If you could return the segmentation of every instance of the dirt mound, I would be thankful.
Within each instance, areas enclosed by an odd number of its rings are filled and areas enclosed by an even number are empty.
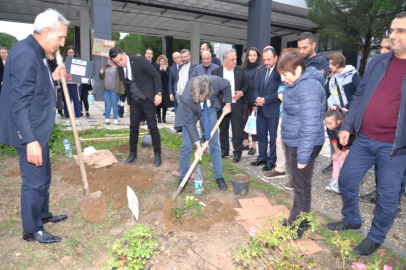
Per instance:
[[[206,206],[201,208],[201,215],[190,219],[185,217],[181,219],[177,219],[172,216],[172,207],[178,206],[170,199],[165,199],[163,207],[163,211],[165,227],[165,232],[174,231],[180,231],[197,232],[208,231],[215,224],[223,221],[228,222],[234,221],[234,216],[236,215],[236,211],[232,208],[235,208],[235,205],[229,202],[224,203],[219,201],[215,201],[207,203]]]
[[[154,174],[135,166],[128,166],[121,164],[117,164],[113,166],[95,169],[96,168],[86,167],[86,172],[90,190],[92,192],[100,190],[106,196],[108,201],[112,202],[115,209],[118,209],[127,204],[127,194],[126,196],[127,185],[131,187],[135,192],[152,188],[155,184],[155,178]],[[53,174],[59,176],[63,182],[78,185],[82,185],[80,170],[73,160],[67,160],[53,166]]]

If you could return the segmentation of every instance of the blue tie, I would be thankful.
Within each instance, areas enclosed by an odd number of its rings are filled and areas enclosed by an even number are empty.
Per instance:
[[[211,136],[210,137],[211,132],[211,128],[210,124],[209,113],[207,103],[205,100],[203,108],[204,125],[205,137],[206,141],[209,141]]]

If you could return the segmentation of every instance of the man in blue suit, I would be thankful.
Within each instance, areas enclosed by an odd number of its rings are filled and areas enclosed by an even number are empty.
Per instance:
[[[56,99],[54,81],[59,80],[61,68],[59,67],[51,74],[47,61],[46,54],[53,54],[59,47],[64,45],[69,22],[55,10],[49,9],[36,17],[34,24],[34,33],[23,40],[16,43],[10,52],[5,67],[2,94],[0,98],[0,143],[6,144],[16,147],[19,156],[22,180],[21,197],[21,212],[23,227],[23,239],[29,241],[35,240],[41,243],[49,243],[60,242],[61,238],[50,234],[44,230],[43,224],[50,222],[56,223],[68,218],[64,215],[53,216],[49,209],[49,188],[51,180],[51,166],[49,156],[49,147],[48,142],[53,129],[56,113]]]
[[[176,91],[176,83],[178,80],[178,73],[182,67],[183,65],[180,54],[179,52],[174,52],[172,55],[173,60],[175,64],[171,66],[169,70],[169,83],[168,88],[170,96],[170,100],[175,102],[174,103],[174,107],[175,115],[177,110],[178,105],[175,99]]]
[[[179,184],[181,183],[189,168],[191,150],[194,143],[196,147],[195,158],[201,159],[203,152],[200,143],[200,139],[196,125],[200,118],[204,126],[205,139],[209,141],[211,131],[214,127],[217,121],[217,113],[222,108],[218,100],[219,93],[223,94],[225,104],[222,110],[228,114],[231,112],[231,104],[232,100],[231,91],[231,86],[229,81],[218,76],[206,75],[202,75],[189,80],[186,85],[185,89],[180,98],[180,102],[178,110],[175,120],[175,128],[182,128],[183,136],[183,141],[180,156],[180,175]],[[209,144],[210,150],[210,155],[213,166],[214,176],[218,185],[221,190],[227,190],[228,187],[223,178],[222,171],[222,162],[218,131],[216,131],[213,136]]]
[[[277,58],[276,52],[273,47],[268,46],[263,51],[263,57],[265,68],[260,69],[254,88],[254,100],[257,107],[257,138],[259,146],[259,154],[257,161],[249,163],[252,166],[259,166],[262,164],[267,164],[261,169],[264,171],[270,171],[275,167],[276,157],[276,140],[279,117],[279,111],[281,102],[278,98],[278,89],[281,83],[280,74],[274,69]],[[269,154],[267,153],[268,143],[268,133],[269,135]]]

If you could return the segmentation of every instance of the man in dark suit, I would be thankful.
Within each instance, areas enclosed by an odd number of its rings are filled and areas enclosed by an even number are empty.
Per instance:
[[[244,127],[243,123],[244,103],[242,97],[247,91],[249,86],[248,81],[245,75],[244,70],[241,66],[236,66],[237,59],[237,55],[235,50],[232,49],[225,52],[223,56],[224,65],[212,71],[212,74],[229,80],[231,85],[232,95],[232,112],[224,118],[220,126],[220,140],[222,152],[222,157],[229,156],[229,126],[231,120],[232,132],[232,141],[234,150],[233,162],[238,163],[241,159],[243,144],[243,131]],[[223,96],[220,94],[219,99],[220,104],[224,106]]]
[[[200,118],[205,130],[206,140],[210,140],[210,134],[217,121],[217,113],[222,108],[218,101],[218,96],[221,92],[226,103],[222,110],[230,114],[231,108],[231,89],[230,84],[227,80],[211,75],[203,75],[192,79],[187,83],[184,91],[180,98],[179,108],[175,120],[175,128],[181,127],[183,134],[183,141],[180,156],[180,175],[179,184],[181,183],[189,168],[190,159],[190,155],[192,148],[192,144],[196,144],[195,158],[201,159],[203,152],[200,143],[200,139],[196,125]],[[214,176],[218,185],[221,190],[226,190],[227,186],[222,176],[222,168],[221,151],[218,139],[218,131],[216,131],[209,144],[210,150],[210,154],[213,166]]]
[[[278,98],[278,89],[281,84],[280,74],[274,69],[277,58],[276,52],[273,47],[266,47],[263,52],[264,67],[259,72],[257,80],[254,87],[254,96],[255,104],[257,107],[257,138],[259,146],[259,154],[257,161],[249,163],[252,166],[258,166],[262,164],[267,164],[261,169],[264,171],[270,171],[275,167],[276,157],[276,139],[279,120],[280,101]],[[267,154],[268,142],[268,133],[269,135],[269,155]]]
[[[162,87],[160,74],[150,63],[146,58],[139,56],[128,56],[118,46],[110,49],[109,55],[112,61],[114,61],[118,67],[118,71],[126,90],[128,109],[130,113],[130,153],[126,161],[127,164],[133,162],[137,157],[137,149],[139,133],[139,129],[141,113],[144,112],[151,135],[155,153],[154,164],[157,166],[161,165],[161,143],[159,131],[157,125],[156,112],[156,108],[162,101]]]
[[[56,223],[68,218],[64,215],[54,217],[49,210],[49,190],[51,179],[51,165],[49,157],[49,147],[48,142],[52,132],[56,114],[56,103],[54,81],[60,79],[61,67],[58,68],[51,74],[45,54],[53,54],[58,47],[64,45],[69,23],[63,16],[54,10],[49,9],[36,17],[34,24],[34,33],[23,40],[16,43],[9,54],[5,68],[2,89],[3,93],[0,98],[0,143],[14,146],[17,150],[19,157],[22,181],[21,196],[21,212],[23,228],[23,239],[29,241],[35,240],[41,243],[49,243],[60,242],[62,238],[49,234],[42,225],[49,222]]]
[[[144,55],[147,60],[153,65],[156,70],[159,70],[159,64],[153,61],[153,50],[151,48],[147,48],[145,52],[145,55]]]
[[[176,88],[176,83],[178,79],[178,73],[180,69],[181,69],[183,65],[180,54],[179,52],[174,52],[172,55],[173,60],[175,64],[171,66],[169,70],[169,83],[168,87],[171,101],[174,101],[174,107],[175,115],[177,110],[178,105],[176,101],[175,102]]]
[[[3,47],[1,48],[0,49],[0,81],[0,93],[1,95],[1,91],[3,78],[5,63],[8,55],[8,51],[7,48]]]

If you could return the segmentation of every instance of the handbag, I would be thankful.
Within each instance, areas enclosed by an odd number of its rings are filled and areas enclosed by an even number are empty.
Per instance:
[[[88,101],[89,105],[92,104],[96,103],[95,102],[93,94],[89,93],[88,97]]]
[[[252,111],[251,115],[250,115],[245,127],[244,130],[247,134],[255,135],[257,134],[256,121],[257,116],[255,111]]]

